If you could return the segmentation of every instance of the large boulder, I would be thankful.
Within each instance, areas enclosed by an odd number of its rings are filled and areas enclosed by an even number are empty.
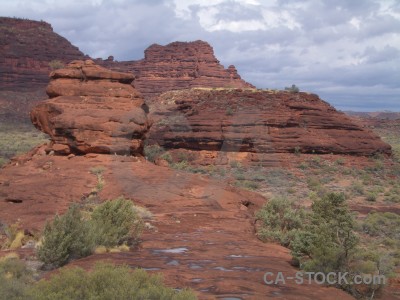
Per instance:
[[[60,154],[74,153],[78,154],[93,153],[122,153],[131,154],[142,153],[144,136],[150,126],[147,117],[147,107],[140,95],[131,84],[134,79],[133,74],[111,71],[96,65],[90,60],[85,61],[74,61],[65,68],[54,71],[50,75],[51,80],[47,88],[47,93],[51,99],[41,102],[31,112],[32,123],[39,129],[49,135],[52,141],[51,149]]]

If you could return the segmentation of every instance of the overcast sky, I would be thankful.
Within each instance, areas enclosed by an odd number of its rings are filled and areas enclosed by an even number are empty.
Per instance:
[[[282,88],[295,84],[302,90],[316,93],[339,109],[348,110],[391,110],[400,111],[400,0],[213,0],[19,0],[0,0],[0,15],[41,20],[51,23],[55,31],[66,38],[90,56],[106,58],[112,54],[116,60],[129,60],[143,58],[143,50],[153,43],[166,44],[175,41],[205,40],[213,46],[216,56],[225,67],[234,64],[242,78],[260,88]]]

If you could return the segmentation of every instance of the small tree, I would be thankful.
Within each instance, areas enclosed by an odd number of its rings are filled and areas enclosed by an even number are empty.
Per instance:
[[[315,271],[327,273],[332,272],[341,272],[349,269],[349,262],[353,255],[358,244],[358,239],[354,231],[355,223],[353,216],[345,203],[345,199],[343,194],[329,193],[317,200],[312,205],[312,211],[310,223],[306,225],[303,231],[297,235],[292,244],[292,255],[299,261],[302,268],[308,271]]]

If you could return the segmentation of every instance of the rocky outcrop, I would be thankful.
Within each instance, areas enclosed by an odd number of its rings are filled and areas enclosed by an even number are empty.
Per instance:
[[[164,46],[153,44],[145,50],[145,55],[144,59],[138,61],[114,62],[110,59],[98,62],[110,68],[131,72],[136,76],[135,87],[148,99],[170,90],[178,90],[196,87],[225,87],[238,88],[253,87],[252,85],[242,80],[235,67],[232,65],[225,69],[216,58],[212,47],[206,42],[198,40],[193,42],[174,42]]]
[[[130,83],[135,79],[132,74],[111,71],[96,65],[90,60],[85,61],[74,61],[65,68],[50,73],[51,81],[46,90],[51,99],[38,104],[31,112],[32,123],[40,130],[50,135],[52,142],[50,149],[59,154],[112,153],[120,153],[133,154],[142,152],[144,136],[149,127],[146,112],[147,108],[141,96]]]
[[[85,55],[74,46],[67,40],[53,31],[51,25],[43,21],[36,21],[21,19],[0,17],[0,90],[26,91],[45,87],[48,82],[48,75],[51,69],[49,63],[57,60],[64,63],[79,59],[85,59]]]
[[[165,148],[179,148],[195,150],[206,150],[228,152],[275,153],[295,152],[304,153],[327,153],[361,155],[372,155],[376,153],[391,154],[391,147],[370,131],[355,124],[344,114],[337,111],[327,103],[314,94],[271,91],[232,89],[219,90],[193,89],[191,90],[167,92],[159,97],[159,111],[154,111],[155,124],[151,130],[151,138]]]

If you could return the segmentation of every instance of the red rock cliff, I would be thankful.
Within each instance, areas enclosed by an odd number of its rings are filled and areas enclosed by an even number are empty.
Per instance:
[[[133,72],[136,75],[135,86],[147,99],[169,90],[178,90],[196,87],[229,87],[236,88],[253,87],[252,85],[242,80],[235,67],[232,65],[225,69],[216,58],[212,47],[206,42],[198,40],[193,42],[174,42],[164,46],[153,44],[145,50],[145,55],[144,59],[138,61],[120,62],[112,62],[108,60],[102,62],[105,66],[120,70]]]
[[[193,89],[191,90],[166,92],[159,97],[158,111],[153,112],[156,122],[151,129],[151,139],[155,140],[163,147],[173,149],[180,148],[194,150],[201,150],[264,153],[283,153],[287,152],[351,154],[356,155],[371,155],[375,153],[391,154],[391,147],[372,132],[359,126],[343,113],[338,112],[334,108],[314,94],[271,91],[232,89]]]
[[[67,63],[73,60],[85,58],[84,54],[67,40],[53,31],[51,25],[45,22],[11,18],[0,17],[0,91],[5,90],[21,91],[32,90],[45,87],[48,82],[48,75],[51,70],[49,66],[49,62],[56,60]]]

